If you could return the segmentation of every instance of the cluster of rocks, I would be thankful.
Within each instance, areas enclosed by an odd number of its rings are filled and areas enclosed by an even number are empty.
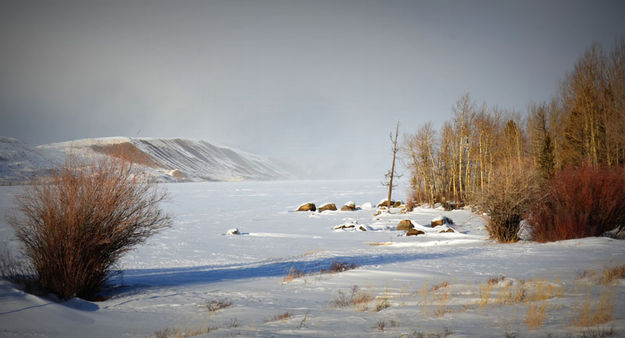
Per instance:
[[[310,211],[314,212],[316,211],[320,212],[329,211],[337,211],[338,209],[334,203],[326,203],[322,205],[317,208],[315,204],[311,202],[305,203],[299,206],[295,211]],[[344,204],[340,209],[342,211],[354,211],[358,210],[358,209],[354,202],[350,201]]]
[[[406,231],[406,236],[415,236],[420,235],[425,233],[420,230],[415,229],[415,227],[411,220],[405,219],[399,222],[395,230],[402,231]],[[431,227],[434,228],[439,226],[448,225],[454,225],[453,220],[445,216],[444,217],[436,218],[431,221]],[[446,228],[448,229],[439,231],[439,233],[450,233],[456,232],[451,228]]]
[[[333,230],[350,230],[367,231],[367,229],[366,227],[362,225],[355,224],[349,223],[351,224],[346,224],[338,225],[333,227]]]
[[[391,207],[394,208],[398,208],[405,204],[402,202],[404,201],[395,201],[391,200],[390,203]],[[383,199],[385,200],[380,201],[377,206],[378,208],[383,207],[388,207],[389,203],[388,204],[388,199]]]

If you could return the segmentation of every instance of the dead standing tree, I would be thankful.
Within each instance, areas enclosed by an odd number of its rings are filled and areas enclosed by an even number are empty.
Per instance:
[[[388,135],[392,143],[392,153],[393,153],[391,170],[386,173],[385,177],[386,179],[383,185],[388,185],[389,189],[388,190],[387,204],[388,210],[390,213],[391,205],[391,200],[392,190],[394,186],[393,183],[394,177],[399,177],[399,175],[395,174],[395,169],[396,155],[399,150],[398,143],[398,136],[399,122],[397,122],[394,138],[392,132]]]

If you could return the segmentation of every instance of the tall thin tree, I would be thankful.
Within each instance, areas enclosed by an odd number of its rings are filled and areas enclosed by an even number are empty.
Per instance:
[[[399,120],[396,125],[396,129],[394,137],[393,136],[392,131],[389,136],[392,143],[392,154],[393,152],[392,160],[392,164],[391,169],[389,173],[387,173],[389,179],[388,184],[389,190],[388,188],[387,206],[390,213],[391,205],[391,198],[393,185],[393,181],[395,174],[395,169],[396,155],[399,149],[398,146],[398,140]]]

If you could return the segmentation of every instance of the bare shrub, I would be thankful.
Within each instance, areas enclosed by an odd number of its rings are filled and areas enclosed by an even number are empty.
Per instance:
[[[487,284],[493,286],[491,285],[496,285],[498,284],[505,279],[505,276],[500,276],[496,277],[492,277],[487,280]]]
[[[24,253],[36,271],[41,285],[63,299],[78,297],[92,299],[109,278],[113,266],[124,253],[165,227],[171,226],[171,218],[159,208],[159,203],[167,196],[135,169],[132,163],[113,158],[85,161],[70,157],[62,168],[55,170],[47,181],[29,186],[15,198],[21,215],[9,218],[9,222],[15,231],[17,239],[23,243]]]
[[[615,335],[616,333],[613,327],[608,328],[610,329],[606,328],[588,329],[581,332],[578,336],[580,338],[596,338],[611,337]]]
[[[535,171],[529,169],[530,165],[516,164],[517,163],[501,167],[496,170],[496,179],[489,183],[483,193],[476,194],[477,204],[487,212],[490,218],[486,227],[490,237],[504,243],[513,242],[518,241],[518,232],[520,222],[527,213],[537,193],[536,179],[536,175]]]
[[[322,273],[337,273],[346,271],[354,269],[358,266],[357,265],[353,263],[342,262],[338,261],[333,261],[330,267],[326,270],[322,270]]]
[[[232,305],[232,301],[226,299],[224,300],[213,300],[208,302],[206,306],[209,312],[212,313],[229,307]]]
[[[435,292],[440,289],[445,288],[449,286],[449,284],[445,279],[442,283],[435,285],[430,289],[432,290],[430,291]]]
[[[334,307],[339,308],[350,306],[364,306],[375,298],[372,295],[366,292],[360,290],[360,289],[357,285],[353,285],[351,289],[351,293],[349,296],[341,290],[338,291],[338,296],[329,303]],[[367,309],[363,307],[363,311]]]
[[[283,283],[287,283],[292,281],[297,278],[300,278],[306,276],[306,273],[294,267],[291,267],[289,270],[288,274],[283,278]]]
[[[378,312],[379,312],[387,308],[391,307],[391,305],[387,298],[381,298],[375,305],[375,311]]]
[[[625,225],[625,171],[619,167],[598,167],[582,166],[577,169],[569,168],[557,173],[551,181],[545,194],[546,198],[532,207],[528,220],[533,229],[533,234],[536,241],[543,242],[586,237],[591,236],[597,236],[616,227]]]

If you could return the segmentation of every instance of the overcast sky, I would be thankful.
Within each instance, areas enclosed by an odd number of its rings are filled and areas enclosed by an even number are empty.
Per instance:
[[[251,1],[45,1],[0,1],[0,136],[11,136],[33,145],[90,137],[124,136],[197,138],[275,158],[329,177],[382,178],[391,161],[388,134],[399,120],[402,133],[414,132],[421,124],[431,121],[438,127],[451,116],[451,105],[467,91],[475,101],[525,113],[528,103],[548,100],[579,56],[595,41],[609,47],[616,37],[625,37],[625,1],[321,1],[315,0]]]

